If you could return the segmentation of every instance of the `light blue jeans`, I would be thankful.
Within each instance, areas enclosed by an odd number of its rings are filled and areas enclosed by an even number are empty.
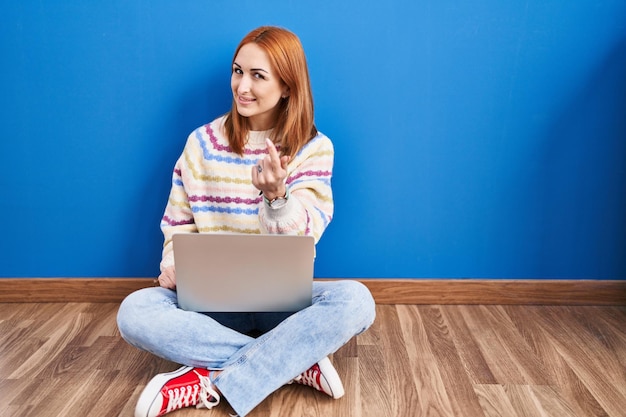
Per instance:
[[[365,331],[375,320],[375,303],[367,287],[355,280],[313,282],[313,305],[292,315],[268,313],[229,313],[207,314],[184,311],[178,307],[176,292],[158,287],[142,289],[131,294],[122,302],[117,316],[118,327],[123,338],[132,345],[173,362],[200,368],[222,370],[214,383],[239,416],[245,416],[270,394],[349,341],[352,337]],[[256,339],[248,334],[255,331],[262,333]]]

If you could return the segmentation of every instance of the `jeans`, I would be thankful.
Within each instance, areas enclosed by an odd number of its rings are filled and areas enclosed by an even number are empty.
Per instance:
[[[195,367],[223,371],[212,381],[240,417],[244,416],[273,392],[345,344],[354,336],[363,332],[373,323],[375,316],[375,303],[367,287],[355,280],[313,282],[313,298],[311,306],[291,315],[268,313],[228,313],[208,314],[185,311],[178,307],[176,292],[158,287],[142,289],[131,294],[122,302],[117,316],[118,327],[122,336],[129,344],[173,362]]]

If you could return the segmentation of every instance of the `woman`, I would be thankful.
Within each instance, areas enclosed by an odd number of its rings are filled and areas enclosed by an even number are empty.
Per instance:
[[[157,287],[142,289],[128,296],[119,307],[118,324],[121,336],[132,345],[184,366],[176,371],[157,375],[147,384],[138,401],[135,413],[137,417],[154,417],[188,406],[213,408],[224,397],[240,416],[245,416],[270,394],[285,384],[294,382],[309,385],[337,399],[344,394],[342,383],[328,356],[371,325],[375,316],[374,301],[365,286],[353,281],[313,282],[313,305],[286,318],[264,314],[206,314],[184,311],[177,306],[175,263],[172,250],[172,234],[184,232],[259,233],[312,235],[318,241],[333,215],[333,202],[330,182],[334,155],[331,141],[316,129],[313,122],[313,104],[305,55],[298,37],[287,30],[275,27],[260,27],[247,35],[235,50],[231,79],[233,103],[229,113],[198,129],[191,134],[174,169],[172,188],[161,226],[165,240]]]

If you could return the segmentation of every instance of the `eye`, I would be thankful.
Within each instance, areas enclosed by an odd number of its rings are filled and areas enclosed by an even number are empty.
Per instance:
[[[235,74],[242,75],[243,73],[244,72],[240,69],[242,68],[237,67],[233,67],[233,71],[231,71]]]
[[[267,78],[262,74],[257,72],[252,75],[255,77],[255,78],[264,80]]]

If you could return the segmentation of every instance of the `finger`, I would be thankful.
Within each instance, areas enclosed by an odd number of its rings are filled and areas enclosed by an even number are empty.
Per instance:
[[[266,142],[268,153],[269,158],[273,169],[277,168],[281,166],[280,158],[277,150],[275,146],[272,141],[268,138],[266,138]]]
[[[162,287],[170,289],[174,289],[176,286],[174,277],[170,275],[166,275],[165,278],[161,278],[160,280],[161,284]]]
[[[258,166],[260,165],[253,165],[251,169],[251,176],[253,185],[257,186],[256,185],[258,181]]]
[[[168,267],[163,271],[159,277],[159,282],[162,287],[170,289],[174,289],[176,287],[175,268],[176,267]]]
[[[287,170],[288,163],[290,162],[290,156],[282,156],[280,159],[281,167],[282,169]]]
[[[262,160],[259,160],[252,168],[251,174],[252,178],[252,183],[257,189],[261,190],[263,185],[267,180],[268,171],[267,168],[269,165]]]
[[[156,286],[159,286],[164,288],[168,288],[168,279],[166,275],[162,273],[157,279],[156,282]]]
[[[267,166],[263,158],[257,161],[256,165],[253,166],[253,170],[255,171],[253,175],[259,180],[266,174],[265,170],[266,171]]]

